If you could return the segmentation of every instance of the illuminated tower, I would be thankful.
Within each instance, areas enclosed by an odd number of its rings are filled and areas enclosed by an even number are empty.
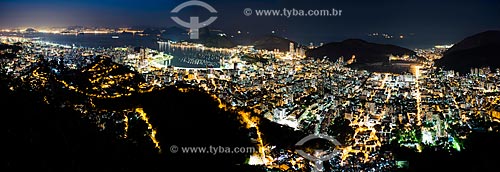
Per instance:
[[[293,42],[290,42],[289,46],[289,50],[290,54],[294,54],[295,49],[294,44]]]
[[[143,66],[144,64],[144,63],[146,56],[146,50],[142,48],[140,50],[139,63],[139,67]]]

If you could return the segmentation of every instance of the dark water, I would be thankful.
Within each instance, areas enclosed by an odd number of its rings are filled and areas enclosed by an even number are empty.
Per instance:
[[[118,34],[119,38],[115,40],[111,37],[117,34],[93,34],[67,35],[43,33],[33,33],[31,34],[20,34],[16,35],[29,38],[40,38],[40,40],[66,45],[73,45],[82,47],[99,48],[106,48],[130,46],[135,47],[144,47],[164,52],[173,55],[175,58],[171,61],[171,65],[179,67],[202,68],[209,66],[216,67],[220,67],[219,62],[222,57],[226,58],[231,55],[219,52],[203,51],[199,49],[189,48],[184,49],[168,47],[165,44],[161,45],[157,42],[158,39],[156,35],[152,35],[142,36],[130,34]],[[453,42],[447,41],[436,41],[433,39],[419,39],[415,38],[409,39],[392,39],[388,40],[384,39],[378,39],[363,37],[367,41],[384,44],[392,44],[401,46],[412,49],[415,48],[429,48],[436,44],[448,44]],[[341,41],[340,37],[330,36],[322,36],[325,42]],[[352,37],[355,38],[360,35],[357,35]]]
[[[164,43],[161,47],[157,40],[157,36],[153,35],[142,36],[129,34],[118,34],[119,38],[117,39],[111,38],[117,34],[90,34],[68,35],[41,33],[35,33],[31,34],[22,34],[16,35],[28,38],[39,38],[39,40],[44,41],[65,45],[73,45],[78,47],[101,48],[126,47],[127,46],[148,48],[160,51],[173,55],[174,59],[171,61],[171,65],[178,67],[203,68],[208,66],[219,67],[220,58],[230,56],[227,53],[204,51],[200,49],[192,48],[180,49],[182,48],[174,48],[167,46]]]
[[[36,33],[32,34],[28,34],[18,35],[23,37],[32,38],[40,38],[40,40],[45,41],[66,45],[72,45],[84,47],[95,48],[107,48],[129,46],[140,46],[149,48],[154,49],[158,49],[157,39],[155,35],[143,36],[128,34],[119,34],[119,39],[113,39],[114,34],[90,34],[68,35],[53,34],[41,33]]]
[[[228,52],[216,51],[210,51],[199,48],[185,48],[173,47],[166,43],[159,43],[159,51],[172,55],[175,58],[171,61],[174,66],[185,67],[196,67],[203,68],[208,66],[215,67],[220,67],[220,59],[223,58],[227,59],[232,55]]]

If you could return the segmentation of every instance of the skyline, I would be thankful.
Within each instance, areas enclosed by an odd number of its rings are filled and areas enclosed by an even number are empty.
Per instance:
[[[281,36],[304,43],[311,42],[330,42],[353,38],[366,39],[366,35],[370,33],[386,33],[398,35],[413,35],[411,42],[425,42],[425,44],[450,44],[459,41],[468,35],[489,30],[499,30],[500,24],[494,20],[500,17],[500,2],[484,0],[478,1],[463,1],[425,2],[409,1],[399,2],[386,0],[377,2],[363,1],[350,2],[346,1],[324,2],[317,1],[305,3],[299,0],[287,1],[276,0],[270,1],[242,1],[234,2],[225,0],[219,1],[207,0],[206,2],[211,5],[218,11],[217,15],[218,19],[210,25],[210,28],[220,29],[228,33],[234,33],[240,30],[246,32],[257,35],[271,34],[272,31]],[[156,2],[151,0],[141,1],[117,1],[113,0],[101,1],[75,1],[67,2],[59,0],[40,1],[26,0],[5,0],[0,2],[1,19],[0,27],[62,27],[78,25],[102,27],[164,27],[179,26],[172,21],[170,10],[184,1],[179,0]],[[329,9],[334,8],[343,10],[342,16],[331,17],[317,16],[300,17],[296,16],[284,17],[245,16],[242,11],[246,8],[259,9]],[[211,15],[203,9],[192,7],[182,11],[180,17],[185,19],[194,14],[201,16],[202,21]],[[397,41],[378,40],[378,42],[405,45],[405,42]]]
[[[2,42],[1,85],[3,94],[17,98],[15,102],[37,101],[36,106],[52,108],[41,112],[19,112],[37,116],[46,115],[43,119],[63,118],[56,123],[72,123],[64,118],[72,115],[92,126],[75,127],[82,130],[95,129],[108,134],[111,145],[129,144],[134,147],[117,147],[113,153],[99,153],[100,157],[127,154],[114,160],[119,163],[96,164],[93,157],[91,162],[71,159],[82,155],[80,149],[73,151],[59,147],[52,149],[66,155],[62,161],[52,157],[46,160],[33,162],[32,168],[48,168],[35,163],[57,162],[55,168],[66,168],[60,164],[80,169],[99,167],[117,169],[116,164],[128,163],[131,156],[138,166],[128,166],[120,169],[170,169],[172,165],[195,164],[202,169],[215,168],[220,170],[234,167],[264,171],[271,169],[286,171],[291,168],[304,171],[323,168],[327,171],[347,170],[380,171],[412,169],[427,171],[437,166],[458,169],[477,169],[478,165],[493,170],[494,165],[484,166],[485,162],[497,162],[482,153],[486,150],[493,153],[492,146],[480,145],[486,140],[493,145],[499,144],[499,97],[500,69],[487,67],[474,68],[468,75],[434,66],[434,60],[440,58],[447,48],[419,50],[415,56],[391,56],[378,62],[387,68],[359,68],[351,65],[362,64],[362,47],[352,57],[324,60],[323,56],[306,57],[291,44],[289,51],[267,51],[250,46],[227,48],[212,48],[199,44],[180,42],[157,42],[165,48],[159,50],[131,47],[97,48],[68,46],[17,36],[0,36]],[[316,135],[336,137],[332,142],[337,146],[323,148],[324,154],[339,149],[321,163],[311,163],[314,159],[296,149]],[[39,136],[14,127],[24,128],[22,123],[8,128],[22,136]],[[101,150],[85,144],[88,139],[65,145],[82,144],[86,153]],[[199,156],[200,152],[190,150],[213,150],[213,145],[224,152],[213,152],[207,157]],[[8,159],[8,168],[20,168],[16,163],[24,160]],[[214,153],[225,153],[232,161],[221,159]],[[181,68],[179,62],[201,65]],[[40,145],[26,141],[27,147],[37,149]],[[227,129],[215,122],[234,124]],[[49,140],[42,143],[54,145],[60,140]],[[79,137],[86,134],[68,132],[70,136]],[[202,147],[200,141],[211,143],[208,147]],[[11,121],[24,115],[10,115]],[[224,133],[237,138],[219,137]],[[238,152],[235,148],[243,148],[246,152]],[[488,136],[478,136],[487,130]],[[200,139],[194,135],[201,135],[208,139]],[[55,115],[49,111],[64,112]],[[451,162],[442,159],[457,158]],[[40,138],[51,132],[41,133]],[[239,142],[225,146],[231,141]],[[208,66],[219,62],[219,66]],[[196,128],[186,130],[186,126]],[[391,69],[400,68],[400,72]],[[92,153],[83,156],[92,157]]]
[[[174,0],[157,2],[153,0],[75,0],[0,0],[0,94],[3,98],[1,107],[11,113],[4,118],[7,128],[7,149],[5,163],[8,171],[93,171],[97,169],[111,171],[198,171],[408,171],[494,171],[500,152],[500,53],[500,0],[446,0],[438,2],[409,0],[382,0],[375,2],[367,0],[339,0],[326,2],[301,0]]]

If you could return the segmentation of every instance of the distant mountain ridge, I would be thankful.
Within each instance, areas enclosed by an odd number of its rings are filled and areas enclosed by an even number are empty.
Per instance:
[[[305,53],[309,57],[322,58],[326,56],[329,60],[336,61],[340,57],[344,57],[344,59],[348,59],[355,55],[356,59],[355,63],[362,64],[374,63],[383,62],[388,62],[389,56],[392,55],[402,56],[403,55],[416,56],[415,52],[409,49],[393,45],[385,44],[370,43],[360,39],[348,39],[341,42],[335,42],[329,43],[317,48],[309,50]]]
[[[475,48],[482,46],[486,46],[492,44],[498,44],[500,41],[500,31],[486,31],[466,38],[455,45],[447,51],[446,50],[445,54],[449,54],[460,51]]]
[[[291,40],[281,37],[274,35],[267,35],[259,37],[257,39],[253,40],[252,45],[257,49],[263,49],[273,51],[271,50],[277,49],[282,52],[289,51],[290,47],[290,43],[294,43],[295,48],[296,47],[298,46],[297,43]]]
[[[445,69],[450,69],[455,70],[461,72],[466,72],[470,71],[470,68],[485,67],[500,68],[500,55],[498,51],[500,50],[500,30],[493,30],[484,32],[468,37],[456,44],[451,48],[444,53],[443,57],[435,62],[436,65],[444,68]]]
[[[238,45],[253,45],[257,49],[273,50],[277,49],[283,52],[289,50],[290,43],[294,43],[297,48],[298,44],[295,42],[286,38],[275,35],[247,35],[243,34],[234,36],[229,35],[220,30],[214,29],[207,27],[201,28],[199,31],[199,39],[189,39],[189,34],[188,30],[175,27],[170,27],[163,30],[164,31],[161,35],[161,39],[167,39],[177,41],[184,41],[203,44],[208,47],[230,48],[235,47]]]

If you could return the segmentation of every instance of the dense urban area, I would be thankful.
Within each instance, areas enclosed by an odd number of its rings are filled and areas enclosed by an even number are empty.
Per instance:
[[[387,171],[398,167],[405,163],[394,158],[394,154],[383,146],[395,144],[420,152],[425,149],[458,152],[464,149],[463,143],[473,131],[498,132],[497,124],[500,118],[500,69],[474,68],[467,74],[435,67],[433,60],[439,58],[448,47],[438,46],[428,49],[416,49],[417,54],[425,60],[410,56],[390,56],[388,61],[403,61],[408,63],[408,72],[398,73],[373,72],[350,67],[357,57],[340,57],[336,62],[327,59],[305,57],[304,49],[290,43],[289,52],[260,50],[250,46],[239,46],[235,48],[213,48],[194,43],[163,41],[159,45],[182,49],[192,49],[229,54],[229,58],[213,57],[202,59],[185,59],[186,62],[205,64],[204,68],[173,67],[171,60],[178,57],[154,49],[135,47],[100,48],[77,47],[18,37],[0,37],[3,46],[0,52],[0,70],[3,75],[18,82],[8,83],[12,92],[25,85],[33,92],[49,92],[56,87],[78,96],[77,100],[58,101],[62,107],[81,112],[102,131],[112,130],[119,138],[128,138],[129,123],[141,120],[147,127],[145,133],[158,152],[170,151],[157,138],[157,131],[142,107],[123,109],[96,108],[94,102],[156,91],[169,87],[175,87],[183,93],[198,89],[204,91],[219,103],[219,109],[235,111],[243,126],[251,131],[250,136],[258,150],[249,157],[248,164],[263,166],[268,169],[297,170],[319,168],[316,163],[304,158],[294,150],[268,143],[263,139],[259,123],[263,118],[306,134],[326,134],[335,137],[342,145],[330,145],[326,153],[336,150],[335,155],[320,167],[349,171]],[[44,98],[46,104],[55,104],[53,96],[47,94]],[[68,71],[77,71],[75,75],[67,75]],[[80,80],[77,76],[83,76],[89,80]]]

